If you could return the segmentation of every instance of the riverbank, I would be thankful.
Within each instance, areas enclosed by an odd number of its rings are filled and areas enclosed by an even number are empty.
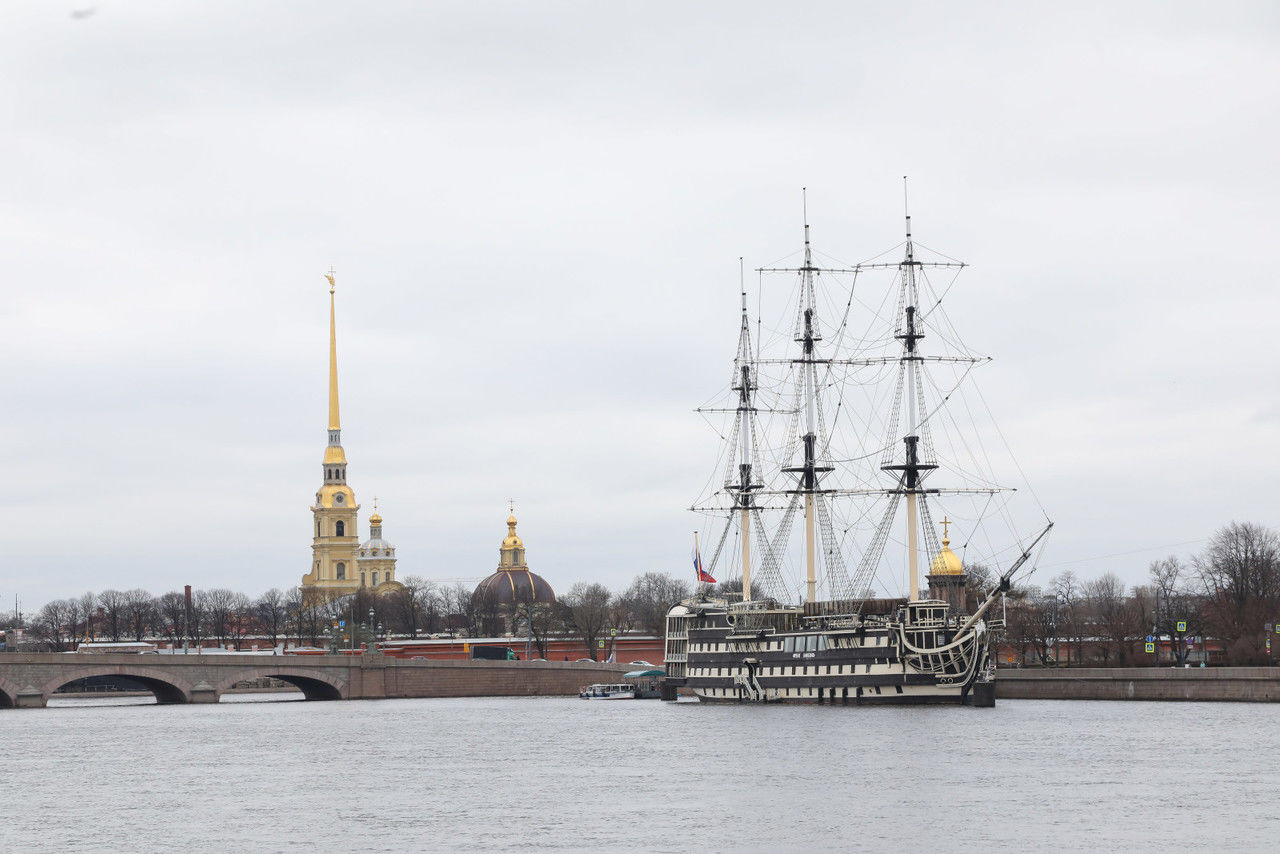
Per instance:
[[[997,699],[1085,700],[1229,701],[1248,702],[1280,702],[1280,667],[1214,667],[1210,668],[1084,668],[1002,669],[997,675]]]

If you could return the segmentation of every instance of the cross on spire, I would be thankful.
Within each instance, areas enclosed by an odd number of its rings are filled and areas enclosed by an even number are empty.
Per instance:
[[[944,540],[949,538],[949,519],[944,516],[942,523],[944,526]]]

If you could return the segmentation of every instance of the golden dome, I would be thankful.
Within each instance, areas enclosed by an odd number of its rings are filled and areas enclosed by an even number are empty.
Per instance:
[[[376,512],[370,517],[369,521],[371,525],[381,525],[383,521],[382,517]]]
[[[933,559],[930,564],[930,573],[937,575],[962,575],[964,571],[961,559],[949,548],[949,539],[943,538],[942,543],[942,549]]]

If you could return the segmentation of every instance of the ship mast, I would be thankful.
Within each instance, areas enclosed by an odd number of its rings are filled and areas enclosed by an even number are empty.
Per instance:
[[[904,292],[904,323],[895,338],[903,342],[900,360],[904,365],[905,393],[907,405],[906,434],[903,439],[905,446],[905,459],[903,464],[882,466],[882,470],[902,471],[901,493],[906,497],[906,509],[909,581],[908,599],[915,602],[919,597],[919,510],[918,505],[923,477],[938,466],[934,463],[922,462],[920,458],[920,433],[918,402],[921,380],[921,358],[918,352],[918,342],[925,337],[917,323],[918,286],[917,269],[911,232],[911,218],[909,212],[905,216],[906,242],[904,260],[900,263]]]
[[[754,395],[756,380],[753,374],[753,366],[747,298],[740,259],[740,279],[742,308],[739,344],[735,364],[733,391],[739,393],[736,415],[739,438],[738,483],[729,487],[735,490],[735,509],[740,513],[742,577],[742,598],[744,602],[752,599],[750,530],[751,512],[753,505],[752,490],[761,488],[763,484],[753,483],[753,431]]]
[[[801,367],[803,404],[805,415],[805,432],[802,437],[803,457],[801,466],[784,468],[783,472],[799,473],[797,491],[803,496],[805,524],[805,602],[810,603],[816,602],[816,499],[821,474],[832,471],[833,467],[817,465],[817,363],[826,361],[817,358],[815,344],[823,339],[817,327],[816,302],[814,279],[819,270],[813,265],[807,211],[807,199],[806,195],[804,217],[804,262],[798,271],[801,276],[802,288],[799,322],[794,340],[802,346],[801,358],[794,361]]]

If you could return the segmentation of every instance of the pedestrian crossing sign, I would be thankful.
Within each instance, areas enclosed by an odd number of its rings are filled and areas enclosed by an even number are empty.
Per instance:
[[[1155,644],[1152,642],[1147,642],[1145,645],[1145,651],[1148,653],[1155,653]]]
[[[1177,631],[1180,633],[1184,633],[1187,629],[1187,621],[1177,621]]]

